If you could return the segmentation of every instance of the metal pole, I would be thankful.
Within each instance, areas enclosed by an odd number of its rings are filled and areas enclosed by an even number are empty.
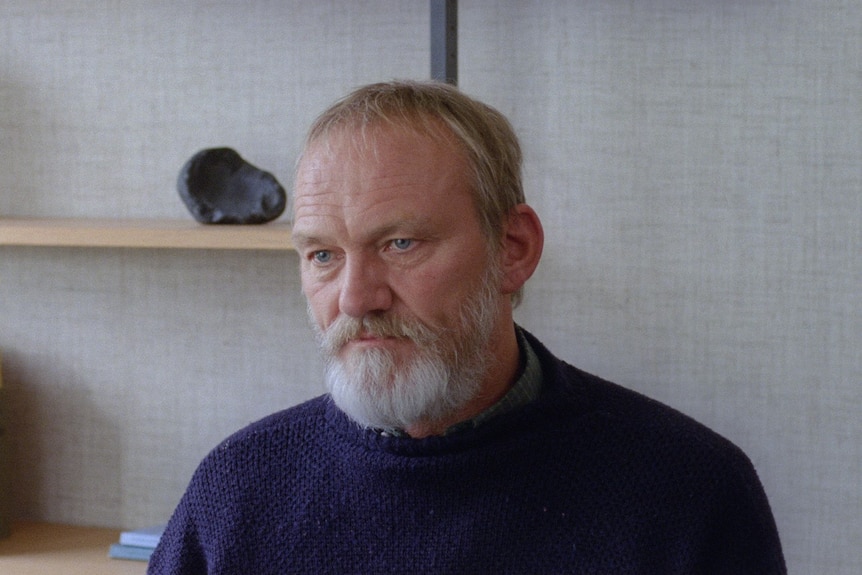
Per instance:
[[[430,9],[431,69],[431,75],[432,79],[445,82],[456,86],[458,73],[457,66],[457,0],[430,0]]]

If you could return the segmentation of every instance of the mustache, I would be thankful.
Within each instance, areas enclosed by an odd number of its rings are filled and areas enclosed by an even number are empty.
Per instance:
[[[355,318],[343,315],[339,315],[331,325],[324,329],[315,324],[315,330],[319,344],[326,353],[331,355],[336,353],[349,342],[366,336],[385,338],[407,339],[421,345],[432,345],[439,339],[441,334],[418,320],[411,318],[405,318],[392,314],[370,315],[361,318]]]

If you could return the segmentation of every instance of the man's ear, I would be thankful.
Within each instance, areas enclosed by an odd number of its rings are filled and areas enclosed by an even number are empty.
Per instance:
[[[501,251],[502,288],[505,294],[511,294],[521,288],[532,275],[537,267],[542,254],[544,239],[544,232],[538,216],[532,208],[525,204],[519,204],[510,211],[503,232]]]

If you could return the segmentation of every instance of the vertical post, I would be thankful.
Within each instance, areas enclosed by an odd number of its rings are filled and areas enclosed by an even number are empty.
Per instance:
[[[457,0],[430,0],[431,75],[432,79],[445,82],[456,86],[458,73],[457,66]]]

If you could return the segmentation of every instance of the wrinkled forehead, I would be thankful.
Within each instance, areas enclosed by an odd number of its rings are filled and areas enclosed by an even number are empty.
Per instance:
[[[397,232],[413,237],[438,237],[457,226],[465,226],[472,221],[479,230],[477,213],[472,205],[473,195],[464,174],[467,170],[462,157],[447,146],[410,131],[391,130],[367,141],[368,145],[357,144],[352,133],[309,147],[297,173],[293,211],[294,240],[305,246],[324,243],[323,238],[363,242]]]
[[[339,124],[309,140],[297,163],[293,188],[291,212],[295,214],[296,200],[309,185],[332,177],[334,173],[344,169],[359,170],[380,165],[396,145],[402,152],[415,150],[417,162],[423,160],[422,156],[428,149],[428,144],[452,154],[452,159],[461,165],[465,184],[471,188],[472,176],[463,147],[442,121],[435,120],[424,123],[407,122],[401,123],[379,121],[372,123],[353,121]]]
[[[387,143],[393,138],[415,137],[419,140],[424,140],[444,145],[455,152],[465,152],[464,147],[447,124],[440,119],[424,114],[417,114],[391,117],[359,118],[348,118],[310,135],[306,143],[300,161],[311,151],[330,155],[349,153],[351,158],[362,159],[374,159],[378,157],[381,144]]]

